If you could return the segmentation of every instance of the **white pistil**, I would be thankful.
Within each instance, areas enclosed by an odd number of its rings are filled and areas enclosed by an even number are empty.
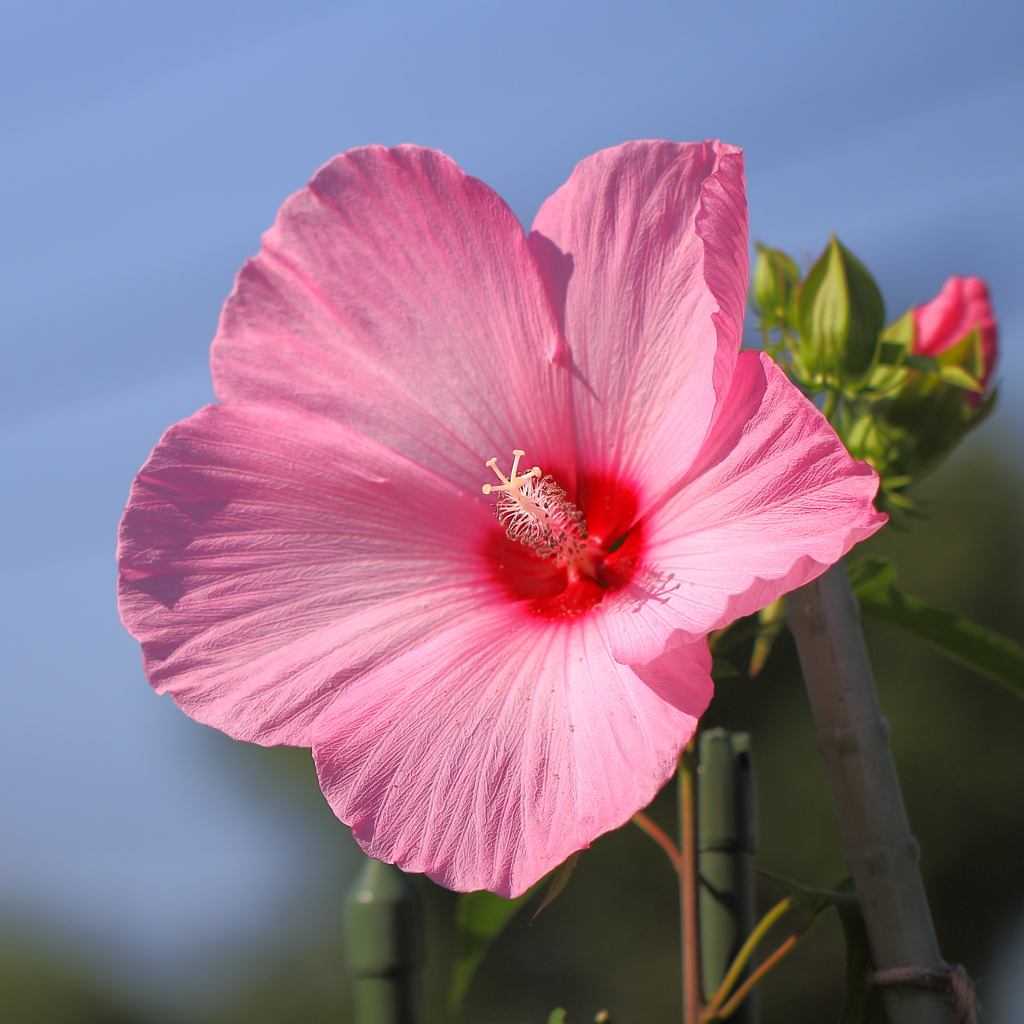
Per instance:
[[[513,462],[510,474],[506,477],[497,467],[497,457],[486,462],[502,483],[497,485],[483,484],[483,494],[500,494],[494,505],[495,514],[505,528],[508,537],[526,545],[542,558],[555,558],[565,563],[572,576],[585,575],[596,578],[596,572],[587,550],[587,530],[583,515],[566,497],[564,490],[558,486],[550,475],[542,477],[540,468],[536,466],[524,474],[519,474],[519,464],[524,452],[518,449],[513,451]]]

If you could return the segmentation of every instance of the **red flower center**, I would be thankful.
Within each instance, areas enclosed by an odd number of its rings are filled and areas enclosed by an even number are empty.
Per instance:
[[[494,510],[507,532],[496,530],[489,536],[484,553],[495,580],[514,602],[523,602],[527,612],[548,619],[573,618],[591,611],[607,595],[625,587],[635,575],[640,563],[643,548],[642,525],[636,522],[638,503],[634,488],[610,476],[585,475],[578,480],[575,495],[568,495],[549,477],[540,477],[539,469],[517,477],[518,455],[509,478],[499,474],[504,483],[486,488],[488,493],[501,493]]]

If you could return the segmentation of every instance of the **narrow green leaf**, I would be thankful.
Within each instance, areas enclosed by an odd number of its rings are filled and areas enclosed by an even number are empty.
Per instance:
[[[832,906],[836,907],[844,933],[846,956],[844,997],[838,1024],[888,1024],[879,991],[868,984],[867,977],[874,968],[866,929],[858,900],[851,879],[846,879],[833,890],[813,889],[767,871],[760,872],[773,880],[795,901],[807,908],[815,918]]]
[[[448,998],[449,1006],[453,1011],[458,1010],[475,973],[491,945],[515,915],[539,890],[543,884],[543,879],[516,899],[506,899],[485,891],[460,894],[457,901],[456,918],[457,940]]]
[[[581,851],[577,851],[552,872],[549,888],[540,905],[533,915],[532,921],[560,895],[568,883],[569,879],[575,868],[579,859]]]
[[[896,567],[890,560],[867,557],[848,567],[851,586],[858,599],[863,614],[898,627],[928,643],[953,660],[1005,686],[1019,696],[1024,697],[1024,649],[1013,641],[963,617],[930,606],[916,598],[902,593],[896,588]]]
[[[769,871],[759,870],[758,873],[776,882],[792,900],[807,909],[812,915],[817,916],[829,908],[833,903],[833,893],[827,890],[818,890],[807,887]]]

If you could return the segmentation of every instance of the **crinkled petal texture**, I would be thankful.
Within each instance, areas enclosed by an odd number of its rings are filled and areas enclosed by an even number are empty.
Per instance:
[[[124,623],[142,643],[148,679],[194,717],[243,740],[312,746],[324,793],[370,854],[464,890],[485,888],[511,896],[647,803],[670,775],[712,693],[706,633],[812,578],[885,520],[873,511],[874,472],[852,461],[824,419],[763,354],[738,354],[747,280],[746,212],[740,151],[717,143],[639,142],[595,154],[541,209],[528,240],[504,202],[442,154],[410,146],[359,149],[334,159],[284,205],[257,258],[247,262],[225,307],[212,350],[219,403],[168,430],[134,484],[120,533],[121,609]],[[480,489],[490,456],[505,462],[516,447],[551,474],[594,523],[625,538],[604,588],[589,580],[591,597],[561,600],[566,574],[505,539]]]
[[[579,469],[627,477],[641,492],[640,514],[682,475],[695,457],[729,383],[740,344],[748,273],[747,224],[742,157],[737,148],[716,143],[635,142],[601,152],[580,163],[567,183],[544,204],[532,225],[531,244],[545,270],[568,343]]]
[[[146,673],[158,692],[169,692],[188,714],[241,740],[311,746],[311,726],[349,680],[417,645],[436,631],[499,600],[480,552],[495,526],[489,511],[437,474],[330,420],[269,405],[212,405],[168,431],[136,479],[121,527],[121,616],[143,646]]]
[[[648,518],[646,556],[650,569],[603,605],[616,657],[628,663],[652,657],[676,629],[692,640],[766,606],[781,595],[813,579],[886,522],[886,515],[876,512],[871,502],[877,489],[877,474],[866,464],[854,461],[820,412],[796,390],[767,354],[748,350],[739,357],[730,390],[721,404],[721,412],[686,478]]]
[[[570,629],[561,623],[511,622],[506,608],[477,617],[439,635],[350,687],[318,722],[314,751],[322,788],[332,806],[370,855],[393,862],[457,889],[489,889],[503,896],[516,896],[596,836],[621,825],[650,801],[672,774],[682,749],[711,697],[710,658],[706,643],[680,645],[636,672],[612,659],[599,617],[587,617]]]
[[[568,376],[554,361],[562,341],[541,274],[515,215],[495,193],[439,152],[412,146],[360,148],[330,160],[305,188],[285,202],[257,257],[247,261],[226,304],[212,351],[213,380],[221,403],[267,402],[318,414],[353,428],[472,491],[480,490],[482,461],[524,447],[543,465],[570,465],[573,458]]]

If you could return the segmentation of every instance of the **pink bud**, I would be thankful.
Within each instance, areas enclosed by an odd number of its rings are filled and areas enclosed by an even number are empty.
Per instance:
[[[998,352],[996,320],[992,312],[986,285],[980,278],[951,276],[936,297],[929,302],[918,306],[914,309],[915,329],[914,353],[934,357],[954,346],[976,327],[979,332],[982,346],[983,368],[980,380],[984,387],[992,375]]]

